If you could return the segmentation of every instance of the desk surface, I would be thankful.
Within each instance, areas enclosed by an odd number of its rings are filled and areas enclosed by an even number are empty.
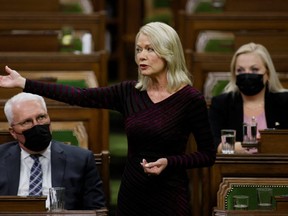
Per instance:
[[[250,163],[253,161],[261,161],[269,163],[271,163],[271,160],[276,161],[278,161],[282,163],[288,160],[288,154],[267,154],[263,153],[251,154],[224,154],[218,153],[216,159],[216,163],[225,163],[229,161],[229,163],[236,162],[241,163],[245,163],[249,162]]]
[[[106,209],[103,209],[99,210],[65,210],[61,212],[1,212],[0,215],[19,216],[24,216],[29,215],[34,216],[32,215],[43,216],[54,216],[58,215],[65,216],[71,216],[69,215],[76,216],[108,216],[108,210]]]
[[[246,211],[228,210],[224,210],[214,209],[213,214],[213,216],[248,216],[288,216],[288,212],[280,211],[272,211],[274,210],[269,211],[251,210]]]

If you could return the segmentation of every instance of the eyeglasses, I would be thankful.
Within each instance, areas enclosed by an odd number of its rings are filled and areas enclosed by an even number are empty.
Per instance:
[[[47,114],[41,114],[37,116],[36,119],[34,119],[30,118],[26,119],[23,121],[16,123],[11,124],[12,128],[14,126],[16,126],[18,125],[25,129],[28,129],[33,127],[34,125],[35,120],[38,124],[42,124],[46,123],[48,118],[49,118],[49,115]]]

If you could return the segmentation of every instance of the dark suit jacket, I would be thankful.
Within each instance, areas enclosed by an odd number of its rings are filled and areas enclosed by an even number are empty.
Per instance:
[[[91,151],[77,147],[65,144],[52,140],[51,147],[51,165],[52,185],[53,187],[60,186],[65,187],[66,191],[65,204],[65,209],[73,209],[77,210],[88,209],[97,209],[105,206],[105,202],[104,193],[102,187],[102,182],[98,173],[93,154]],[[20,176],[20,148],[17,141],[4,144],[0,144],[0,195],[17,195]]]
[[[221,141],[221,129],[236,129],[236,141],[243,141],[243,127],[242,129],[243,121],[243,101],[240,93],[235,93],[234,95],[231,93],[225,93],[220,95],[219,95],[212,98],[211,105],[209,109],[209,116],[213,134],[214,136],[214,141],[216,148]],[[265,113],[267,125],[268,128],[288,129],[288,92],[273,93],[266,91],[265,96]],[[277,123],[279,124],[277,127]]]

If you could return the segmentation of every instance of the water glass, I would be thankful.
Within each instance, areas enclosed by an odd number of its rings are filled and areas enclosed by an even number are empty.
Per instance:
[[[49,193],[50,207],[50,211],[53,212],[59,212],[64,210],[65,200],[65,188],[63,187],[51,187],[53,188],[49,188]]]
[[[212,0],[212,6],[216,8],[223,8],[225,4],[225,0]]]
[[[258,143],[257,136],[257,124],[243,123],[243,144],[256,144]]]
[[[257,188],[257,194],[258,208],[260,209],[264,209],[271,210],[272,208],[272,204],[273,192],[272,188]]]
[[[233,209],[236,210],[248,210],[249,202],[249,196],[243,195],[237,195],[233,196]]]
[[[236,130],[228,129],[223,129],[222,131],[221,129],[221,134],[222,152],[224,154],[234,154],[235,150],[236,132]]]

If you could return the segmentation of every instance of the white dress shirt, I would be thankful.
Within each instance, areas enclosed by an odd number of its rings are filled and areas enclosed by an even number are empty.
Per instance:
[[[30,154],[21,148],[21,156],[20,173],[20,177],[18,191],[18,196],[28,196],[29,194],[29,187],[30,171],[34,161],[30,156]],[[52,186],[51,169],[51,143],[50,143],[46,150],[41,154],[43,156],[39,157],[39,158],[42,168],[43,177],[42,188],[42,194],[47,197],[46,204],[46,208],[50,207],[49,206],[49,190]]]

